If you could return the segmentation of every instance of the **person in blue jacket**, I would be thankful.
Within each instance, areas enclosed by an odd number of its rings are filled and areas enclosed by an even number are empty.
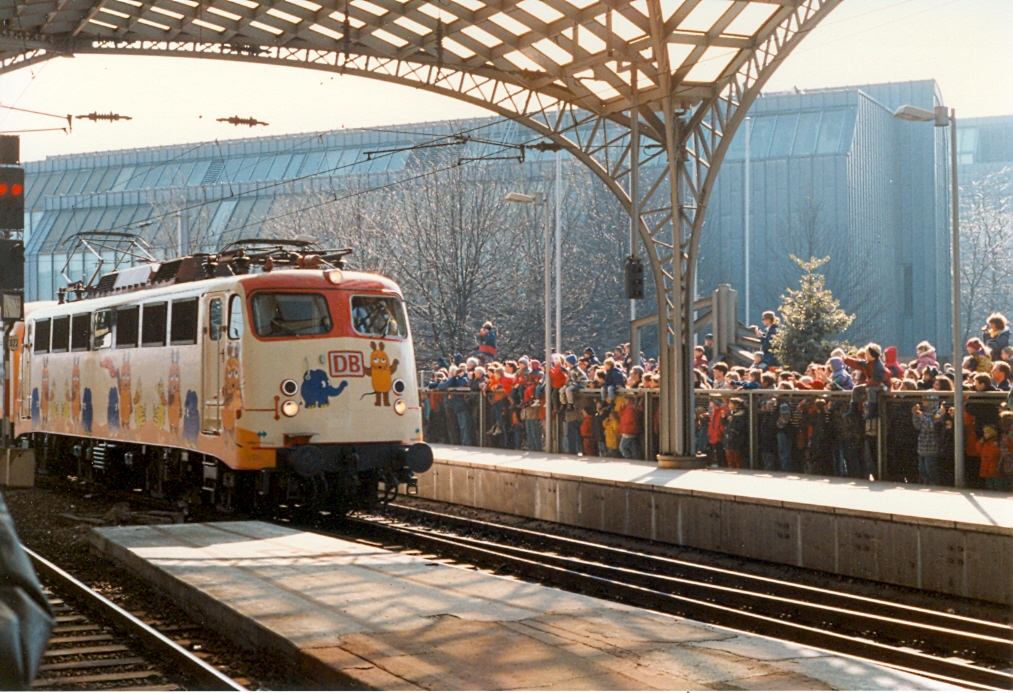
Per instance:
[[[755,335],[760,339],[762,351],[764,355],[763,362],[767,368],[780,367],[779,361],[772,352],[772,341],[777,332],[779,320],[773,311],[765,311],[762,315],[763,329],[754,326]]]

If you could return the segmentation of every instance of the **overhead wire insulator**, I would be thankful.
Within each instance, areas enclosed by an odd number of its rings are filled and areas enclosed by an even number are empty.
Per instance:
[[[226,118],[218,118],[216,122],[223,122],[238,126],[242,125],[246,125],[252,128],[253,127],[259,125],[267,126],[270,123],[260,121],[253,117],[245,118],[237,116],[233,116]]]
[[[122,120],[132,120],[132,117],[110,112],[108,113],[103,113],[93,112],[86,115],[79,115],[75,117],[80,120],[90,120],[94,122],[103,121],[107,121],[112,122]]]

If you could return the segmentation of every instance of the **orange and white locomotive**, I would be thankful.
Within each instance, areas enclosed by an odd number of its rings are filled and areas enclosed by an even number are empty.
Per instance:
[[[341,270],[343,251],[313,253],[304,243],[293,249],[277,244],[265,248],[235,247],[216,255],[194,255],[105,274],[92,288],[78,285],[63,295],[77,299],[27,304],[24,319],[11,333],[15,433],[33,441],[40,472],[72,475],[125,488],[143,488],[157,497],[211,500],[220,506],[248,510],[269,509],[279,505],[340,511],[369,505],[395,494],[400,483],[415,488],[414,474],[428,470],[433,453],[422,441],[413,346],[399,286],[382,276]]]

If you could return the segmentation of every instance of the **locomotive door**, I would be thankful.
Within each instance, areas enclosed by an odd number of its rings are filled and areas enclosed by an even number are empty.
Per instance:
[[[31,365],[33,345],[32,332],[32,323],[24,322],[21,343],[21,361],[19,377],[20,387],[18,395],[21,401],[20,416],[26,419],[31,417]],[[16,358],[15,353],[12,348],[9,353],[13,366],[13,359]],[[12,332],[10,338],[16,340],[16,335]]]
[[[216,434],[221,430],[222,387],[226,343],[225,334],[224,307],[227,293],[213,293],[205,296],[205,323],[203,329],[202,408],[202,428],[205,432]]]

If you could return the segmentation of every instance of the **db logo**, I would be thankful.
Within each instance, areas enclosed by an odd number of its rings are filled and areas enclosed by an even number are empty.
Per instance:
[[[333,351],[328,353],[329,359],[329,368],[331,377],[364,377],[364,366],[362,353],[357,351]]]

